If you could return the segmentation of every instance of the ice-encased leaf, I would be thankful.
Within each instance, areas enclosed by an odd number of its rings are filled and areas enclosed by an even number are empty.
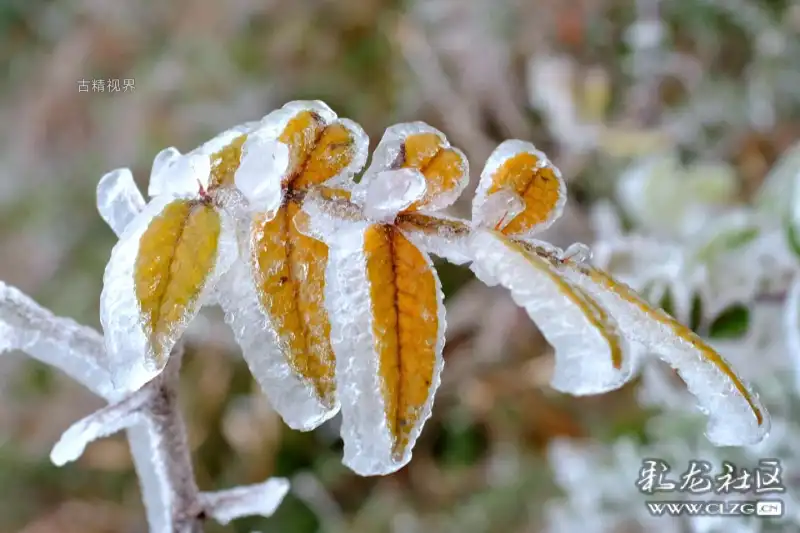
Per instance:
[[[360,475],[381,475],[396,471],[410,461],[412,449],[425,421],[430,415],[434,394],[440,380],[445,325],[443,299],[440,284],[429,258],[409,237],[391,225],[373,224],[347,215],[339,217],[321,207],[322,202],[307,201],[304,207],[310,219],[304,223],[304,231],[325,239],[330,246],[326,274],[325,301],[331,320],[331,341],[336,354],[336,380],[342,411],[342,435],[344,442],[344,464]]]
[[[100,305],[101,322],[103,326],[109,367],[116,386],[124,390],[135,390],[160,372],[172,347],[189,321],[194,317],[219,277],[227,270],[236,255],[236,245],[231,221],[224,212],[218,212],[212,207],[190,199],[176,199],[163,195],[154,199],[129,225],[112,251],[105,273]]]
[[[226,525],[236,519],[249,516],[260,516],[267,517],[272,516],[289,491],[290,485],[288,480],[284,478],[270,478],[266,482],[215,492],[201,494],[201,502],[204,508],[219,524]]]
[[[101,217],[117,235],[121,235],[125,228],[144,207],[145,203],[142,195],[135,183],[131,171],[126,168],[120,168],[105,174],[97,184],[97,206]]]
[[[275,410],[291,428],[305,431],[313,429],[338,413],[339,406],[334,395],[321,399],[318,387],[310,380],[305,378],[293,361],[290,345],[282,339],[277,325],[273,322],[263,306],[252,278],[252,271],[248,264],[237,261],[219,283],[219,303],[225,311],[225,320],[231,328],[252,374],[258,382]]]
[[[469,181],[469,168],[467,159],[461,151],[451,146],[442,132],[422,122],[414,122],[394,125],[388,128],[374,152],[371,163],[365,173],[364,180],[369,180],[371,176],[390,170],[405,168],[419,170],[426,179],[426,191],[424,196],[407,208],[411,211],[436,211],[449,206],[457,199]]]
[[[295,189],[303,189],[324,183],[327,187],[348,189],[353,186],[352,177],[361,170],[366,161],[368,153],[368,137],[360,126],[351,120],[338,118],[335,112],[322,101],[292,101],[263,118],[257,127],[264,137],[276,139],[289,147],[290,164],[284,176],[284,183]]]
[[[289,166],[289,150],[288,146],[275,140],[271,135],[267,135],[264,130],[259,130],[249,135],[242,148],[242,158],[234,178],[236,187],[245,197],[248,201],[250,210],[262,212],[271,218],[283,199],[283,190],[281,179]]]
[[[603,306],[617,322],[621,334],[643,351],[657,355],[675,369],[686,383],[688,390],[697,398],[700,410],[709,416],[707,435],[715,445],[741,445],[757,443],[765,437],[770,427],[769,415],[758,398],[744,381],[737,376],[726,360],[690,330],[662,311],[652,308],[632,290],[596,268],[569,262],[559,262],[559,271],[574,284],[583,289]]]
[[[619,388],[633,376],[636,360],[630,346],[620,334],[615,321],[597,301],[584,291],[565,279],[549,261],[537,253],[534,244],[514,240],[494,231],[476,230],[471,243],[474,260],[471,267],[478,278],[490,285],[498,283],[510,290],[513,300],[526,311],[555,350],[556,364],[551,384],[556,390],[579,395],[596,394]]]
[[[398,169],[385,171],[365,177],[353,192],[353,200],[362,205],[364,216],[373,221],[391,223],[399,213],[421,198],[426,192],[426,179],[419,171],[412,169]]]
[[[535,148],[533,144],[518,140],[509,140],[500,144],[489,157],[482,173],[473,202],[472,217],[474,223],[493,222],[492,226],[483,226],[487,229],[494,229],[499,223],[501,231],[505,234],[525,238],[535,235],[550,226],[562,213],[567,197],[566,187],[559,170],[550,163],[545,154]],[[496,201],[489,201],[495,193],[503,193],[502,197]],[[521,211],[518,202],[513,198],[515,193],[524,207]],[[508,207],[508,213],[501,212],[503,205]]]
[[[15,288],[0,282],[0,353],[13,350],[20,350],[38,360],[62,371],[95,393],[106,398],[113,398],[117,396],[109,373],[106,367],[102,336],[92,329],[78,324],[70,319],[57,317]]]

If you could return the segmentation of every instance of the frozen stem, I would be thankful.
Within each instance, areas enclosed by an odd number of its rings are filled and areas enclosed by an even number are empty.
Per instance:
[[[54,447],[51,457],[55,464],[62,465],[78,458],[89,442],[126,429],[147,512],[151,533],[178,533],[202,531],[202,522],[208,515],[223,523],[248,515],[271,516],[288,490],[288,480],[276,477],[260,484],[213,493],[200,493],[195,481],[185,425],[178,404],[177,391],[183,350],[181,345],[175,349],[162,373],[137,391],[121,398],[113,388],[106,364],[103,338],[96,330],[80,325],[69,319],[57,317],[17,289],[0,282],[0,352],[20,350],[35,358],[64,372],[109,402],[108,406],[72,425]]]

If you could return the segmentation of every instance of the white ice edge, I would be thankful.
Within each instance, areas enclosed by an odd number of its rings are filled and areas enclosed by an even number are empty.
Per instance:
[[[200,495],[201,503],[206,510],[219,524],[226,525],[236,519],[248,516],[259,516],[268,517],[272,516],[289,491],[290,483],[286,478],[271,478],[261,483],[214,492],[207,492]]]
[[[323,423],[338,412],[338,405],[327,407],[320,402],[313,385],[299,377],[290,366],[287,354],[281,347],[278,333],[258,297],[249,261],[237,261],[219,283],[219,303],[225,314],[225,320],[232,330],[250,370],[275,410],[290,428],[302,431],[310,431]],[[250,258],[249,228],[242,244],[245,258]]]
[[[137,214],[144,209],[145,203],[144,198],[135,183],[131,171],[126,168],[120,168],[112,171],[104,175],[98,183],[96,191],[97,199],[97,206],[101,217],[108,225],[116,235],[120,235]]]
[[[152,398],[153,394],[152,389],[146,388],[135,392],[116,403],[111,404],[99,410],[71,425],[63,434],[52,450],[50,456],[51,461],[57,466],[62,466],[67,463],[77,460],[83,453],[87,445],[96,440],[113,434],[124,429],[141,423],[144,419],[142,409]]]
[[[451,263],[458,265],[462,265],[472,261],[472,252],[470,244],[471,234],[463,235],[457,235],[452,232],[444,225],[441,231],[435,233],[419,230],[407,231],[403,233],[413,237],[413,241],[423,250],[430,254],[446,260]],[[425,212],[420,213],[446,222],[451,221],[464,224],[465,228],[470,227],[468,222],[458,218]]]
[[[104,331],[108,365],[116,388],[126,391],[135,391],[160,373],[164,366],[157,368],[148,357],[148,344],[135,290],[134,273],[141,238],[152,220],[161,213],[168,204],[178,198],[162,195],[152,200],[145,208],[128,226],[113,249],[105,271],[100,303],[100,319]],[[170,350],[187,325],[212,295],[214,286],[235,259],[238,253],[232,219],[223,210],[218,210],[221,224],[215,264],[194,304],[187,309],[181,324],[176,327],[174,337],[164,351]]]
[[[671,318],[660,310],[648,314],[639,305],[647,305],[633,293],[636,303],[628,301],[617,292],[592,281],[588,276],[571,265],[565,265],[560,270],[568,279],[594,297],[616,320],[621,333],[633,343],[639,345],[648,353],[653,353],[674,368],[685,382],[689,391],[696,397],[700,411],[708,415],[707,436],[711,442],[719,446],[734,446],[756,444],[768,434],[770,427],[769,415],[758,397],[743,379],[742,384],[763,419],[760,425],[745,396],[736,389],[731,379],[719,368],[707,360],[691,342],[678,336],[675,332],[676,322],[671,322]]]
[[[391,223],[399,213],[424,196],[427,185],[425,178],[422,173],[414,169],[396,169],[383,171],[364,180],[355,187],[353,193],[353,200],[359,202],[363,207],[363,216],[377,223]]]
[[[592,323],[583,309],[569,298],[552,277],[562,278],[546,261],[537,257],[527,257],[511,248],[505,238],[494,232],[476,229],[471,243],[474,260],[471,267],[478,278],[490,284],[497,282],[509,290],[515,303],[525,310],[555,350],[555,367],[551,385],[556,390],[577,395],[599,394],[619,388],[632,378],[635,370],[635,360],[631,346],[619,334],[612,337],[619,345],[622,357],[622,366],[618,369],[613,366],[611,343]]]
[[[289,164],[290,155],[288,146],[276,140],[264,130],[259,129],[251,133],[243,144],[240,164],[234,173],[234,182],[236,187],[247,200],[248,206],[251,211],[272,214],[279,208],[283,198],[282,176],[286,174]]]
[[[450,149],[459,154],[464,165],[461,176],[453,189],[438,194],[425,205],[426,210],[435,211],[443,209],[451,205],[456,201],[468,184],[469,180],[469,161],[462,151],[450,145],[444,133],[424,122],[417,121],[413,122],[396,124],[386,129],[381,140],[373,152],[372,160],[362,179],[362,183],[368,182],[377,174],[392,169],[400,156],[405,139],[409,136],[422,133],[431,133],[441,138],[443,149]]]
[[[387,423],[379,367],[379,358],[375,348],[369,281],[367,276],[364,237],[368,223],[358,223],[345,230],[340,230],[337,242],[331,243],[326,274],[325,303],[331,321],[331,343],[336,355],[336,373],[337,389],[342,409],[341,435],[344,442],[344,464],[359,475],[378,475],[392,472],[403,466],[395,463],[392,456],[393,440]]]
[[[473,201],[472,215],[473,223],[488,218],[482,212],[488,197],[488,192],[491,187],[494,175],[497,171],[507,160],[521,153],[531,153],[539,160],[538,168],[550,167],[559,182],[559,199],[546,220],[536,225],[529,230],[514,236],[523,239],[531,237],[548,228],[562,213],[567,200],[566,186],[560,171],[549,159],[544,153],[537,149],[532,143],[520,140],[513,139],[504,141],[494,150],[488,159],[481,174],[479,183],[476,189]]]

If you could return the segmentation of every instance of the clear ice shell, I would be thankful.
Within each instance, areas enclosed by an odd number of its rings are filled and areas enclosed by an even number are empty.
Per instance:
[[[411,460],[411,451],[425,421],[429,417],[434,393],[421,412],[417,425],[410,431],[406,454],[398,462],[393,455],[393,439],[387,423],[379,364],[379,356],[376,352],[370,291],[364,248],[364,236],[368,223],[355,223],[351,229],[341,232],[334,243],[330,243],[329,260],[327,269],[326,304],[331,320],[331,341],[337,357],[336,364],[337,387],[342,408],[342,420],[341,433],[344,443],[343,463],[359,475],[384,475],[397,471]],[[437,342],[437,361],[434,373],[433,392],[438,387],[442,365],[441,352],[444,330]],[[444,327],[442,310],[440,310],[440,328]]]
[[[391,223],[396,218],[397,214],[424,196],[427,187],[424,175],[415,169],[400,169],[396,170],[389,170],[367,176],[353,189],[353,200],[363,206],[363,215],[369,219],[378,222]]]
[[[281,180],[285,174],[289,165],[289,147],[277,141],[266,130],[257,130],[250,134],[242,147],[242,155],[240,164],[234,175],[234,180],[236,187],[248,201],[250,210],[267,213],[272,216],[280,206],[283,199],[283,192]]]
[[[290,485],[288,480],[284,478],[271,478],[264,482],[253,485],[242,486],[211,493],[202,493],[200,497],[202,505],[215,520],[222,525],[226,525],[235,519],[250,516],[260,516],[267,517],[272,516],[289,491]]]
[[[325,201],[317,195],[310,195],[302,205],[307,217],[297,226],[299,231],[325,242],[330,247],[326,271],[325,302],[331,325],[331,343],[336,355],[336,372],[337,390],[342,412],[341,436],[344,442],[344,464],[359,475],[384,475],[397,471],[410,461],[414,444],[431,411],[434,396],[440,382],[440,375],[443,364],[442,353],[444,342],[445,321],[443,299],[439,280],[434,271],[439,305],[436,359],[431,391],[427,402],[422,408],[416,425],[410,432],[406,453],[398,461],[392,456],[393,441],[385,415],[385,405],[373,330],[372,304],[364,250],[364,235],[371,222],[337,215],[336,211],[326,207]],[[432,270],[433,266],[428,255],[422,252]],[[416,245],[414,235],[405,235]]]
[[[473,220],[475,226],[480,228],[501,230],[519,214],[526,208],[523,199],[514,191],[509,189],[503,189],[488,196],[477,214],[479,218]]]
[[[105,174],[98,183],[96,192],[97,196],[97,206],[101,217],[117,235],[121,234],[125,228],[144,207],[145,203],[142,195],[135,183],[131,171],[126,168],[120,168]]]
[[[93,392],[106,398],[114,398],[118,395],[113,386],[106,364],[102,338],[95,330],[78,324],[70,319],[55,316],[49,311],[41,307],[29,297],[13,287],[7,285],[0,281],[0,353],[15,350],[23,351],[35,359],[60,370]]]
[[[158,367],[147,357],[148,343],[135,290],[134,273],[140,240],[153,218],[160,214],[169,203],[176,199],[168,195],[162,195],[153,199],[145,208],[128,226],[111,252],[111,257],[105,269],[100,304],[100,319],[103,327],[109,367],[115,387],[127,391],[136,390],[161,372],[164,367]],[[218,280],[236,258],[237,252],[233,222],[225,212],[220,211],[221,228],[215,265],[194,305],[188,309],[180,325],[176,326],[176,338],[172,339],[173,344],[208,299]]]
[[[154,197],[169,191],[169,178],[170,174],[169,169],[182,155],[175,147],[168,147],[159,152],[155,157],[152,165],[148,187],[148,196]]]
[[[538,159],[540,169],[550,165],[559,182],[560,188],[558,201],[545,221],[536,225],[530,229],[514,236],[521,239],[527,239],[541,232],[546,229],[561,216],[567,199],[566,185],[558,168],[553,165],[544,153],[540,151],[531,143],[519,140],[507,140],[500,144],[490,155],[482,172],[473,200],[472,217],[473,221],[497,219],[497,213],[492,213],[492,205],[487,203],[489,197],[488,192],[492,185],[493,177],[499,168],[509,159],[521,153],[531,153]]]
[[[622,357],[622,367],[616,370],[612,363],[612,347],[607,338],[591,322],[585,311],[569,297],[553,278],[553,275],[561,277],[546,261],[526,257],[509,246],[509,240],[496,232],[475,230],[471,243],[474,259],[471,267],[477,277],[489,285],[500,284],[510,290],[514,302],[523,307],[555,350],[555,367],[551,385],[556,390],[577,395],[598,394],[619,388],[634,376],[636,358],[627,342],[614,331],[610,331],[613,339],[618,342]]]
[[[643,352],[655,354],[677,371],[686,384],[688,389],[697,399],[699,409],[708,416],[707,435],[710,441],[719,446],[738,446],[758,443],[768,434],[770,426],[769,415],[757,396],[744,381],[742,383],[756,407],[762,414],[763,420],[760,426],[747,400],[734,386],[732,380],[715,365],[708,361],[689,340],[679,337],[667,323],[659,321],[646,313],[640,303],[628,301],[617,292],[595,282],[586,274],[572,265],[564,264],[560,270],[569,280],[586,291],[604,307],[615,319],[622,334]],[[668,316],[660,311],[654,311],[660,316]]]
[[[463,173],[457,184],[453,189],[442,192],[428,202],[423,208],[424,213],[440,210],[450,206],[456,201],[469,182],[469,171],[468,160],[461,150],[451,146],[446,137],[442,132],[423,122],[415,122],[396,124],[386,129],[381,140],[373,152],[371,163],[365,172],[363,180],[370,176],[394,168],[401,154],[405,139],[411,135],[423,133],[431,133],[437,135],[442,141],[444,149],[450,149],[460,154],[464,165]]]
[[[135,392],[117,403],[113,403],[71,425],[63,434],[52,450],[50,456],[52,462],[57,466],[62,466],[67,463],[77,460],[83,453],[87,445],[96,440],[109,436],[122,430],[145,422],[142,410],[152,398],[153,394],[151,389],[144,389]]]
[[[159,195],[173,196],[177,197],[187,195],[197,195],[201,187],[206,190],[210,179],[211,165],[210,157],[205,154],[193,152],[185,155],[175,156],[167,163],[161,164],[157,173],[151,176],[151,185],[149,191],[155,188]]]
[[[469,223],[461,219],[438,214],[434,215],[430,214],[426,216],[443,221],[438,231],[425,231],[418,229],[403,228],[405,234],[412,236],[414,241],[422,249],[431,254],[457,265],[462,265],[472,261],[472,252],[469,244],[470,234],[458,234],[448,227],[447,222],[451,221],[463,224],[465,228],[469,228]]]
[[[225,321],[231,328],[251,372],[275,410],[290,428],[302,431],[312,430],[334,416],[339,410],[338,404],[328,408],[320,402],[312,383],[307,382],[297,375],[290,365],[276,329],[262,305],[256,291],[249,264],[238,260],[222,278],[218,285],[218,301],[225,314]]]
[[[317,113],[328,125],[339,123],[349,130],[354,139],[354,145],[355,149],[352,161],[337,175],[325,182],[328,187],[350,190],[354,184],[351,178],[362,169],[368,157],[369,141],[368,137],[361,126],[351,120],[338,118],[335,112],[322,101],[315,100],[313,101],[292,101],[262,118],[257,127],[265,137],[279,138],[289,121],[299,113],[305,111],[311,111]]]

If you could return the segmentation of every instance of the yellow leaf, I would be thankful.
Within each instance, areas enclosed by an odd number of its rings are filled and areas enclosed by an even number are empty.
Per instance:
[[[355,139],[352,132],[345,125],[336,122],[326,126],[322,117],[313,111],[302,111],[290,120],[279,137],[280,141],[286,143],[290,149],[290,160],[289,187],[294,190],[302,190],[322,183],[338,175],[352,162],[355,155]]]
[[[511,189],[524,201],[524,209],[506,224],[501,231],[508,236],[526,232],[538,225],[552,220],[562,206],[566,196],[565,187],[562,179],[553,166],[548,163],[542,166],[540,157],[531,152],[521,152],[508,158],[493,174],[488,194],[490,195],[503,189]]]
[[[411,432],[419,425],[422,410],[433,393],[434,374],[436,367],[439,324],[439,302],[437,281],[433,270],[423,254],[395,228],[385,225],[373,225],[367,229],[364,243],[368,279],[370,283],[371,310],[374,316],[373,329],[383,391],[386,421],[393,441],[393,455],[398,462],[406,453]]]
[[[402,168],[413,168],[419,170],[425,176],[427,188],[424,196],[405,210],[407,212],[415,211],[428,205],[431,201],[445,193],[453,191],[462,186],[467,170],[467,162],[462,153],[447,146],[440,136],[431,132],[410,135],[405,139],[402,152]]]
[[[253,225],[253,263],[256,285],[260,301],[278,332],[282,348],[292,369],[305,381],[311,384],[321,403],[327,407],[335,406],[335,390],[334,375],[335,359],[329,341],[330,327],[323,301],[325,269],[328,255],[327,245],[298,232],[292,220],[301,209],[295,201],[291,200],[270,220],[258,219]]]
[[[229,186],[233,184],[235,173],[239,166],[241,159],[242,151],[242,147],[247,138],[247,134],[243,134],[232,141],[226,146],[215,153],[211,157],[211,173],[209,181],[209,189]]]
[[[144,318],[145,331],[148,337],[150,354],[158,365],[162,365],[169,354],[176,328],[195,305],[209,275],[215,264],[221,227],[219,213],[211,206],[199,201],[176,200],[166,206],[163,212],[153,219],[141,238],[134,271],[134,283],[137,301]]]

